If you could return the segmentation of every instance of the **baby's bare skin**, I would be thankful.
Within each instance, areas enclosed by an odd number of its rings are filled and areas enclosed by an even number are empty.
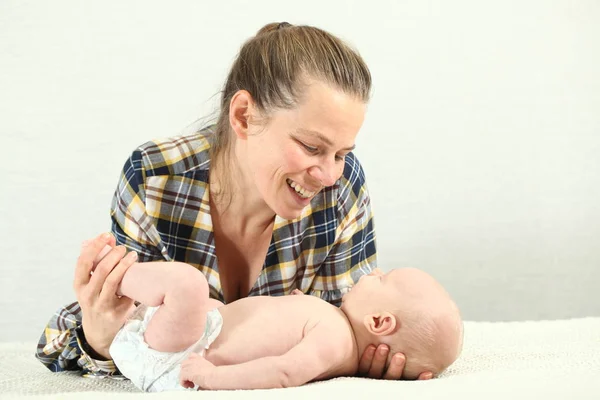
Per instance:
[[[204,389],[247,389],[298,386],[307,382],[336,376],[356,374],[359,360],[359,350],[352,327],[345,313],[338,308],[314,296],[296,295],[275,297],[265,296],[247,297],[225,305],[208,297],[208,286],[205,277],[191,266],[180,263],[147,262],[133,264],[125,274],[117,293],[135,299],[148,306],[160,306],[150,321],[144,333],[144,339],[151,348],[164,352],[178,352],[186,349],[201,337],[205,329],[206,313],[218,307],[223,320],[221,331],[202,357],[192,357],[182,364],[182,377],[186,363],[188,367],[185,371],[190,374],[186,380]]]
[[[316,297],[300,295],[274,297],[264,296],[244,298],[226,305],[208,298],[208,285],[204,276],[191,266],[179,263],[151,262],[131,265],[116,292],[150,306],[161,306],[150,320],[143,338],[152,349],[164,352],[177,352],[185,350],[203,335],[207,311],[218,308],[223,320],[221,331],[202,357],[193,352],[181,365],[181,384],[186,387],[197,387],[203,389],[253,389],[298,386],[308,382],[339,376],[354,376],[359,368],[359,356],[372,343],[391,345],[403,339],[397,335],[412,329],[389,310],[397,309],[399,305],[408,310],[424,309],[429,315],[433,310],[454,312],[449,299],[439,284],[424,273],[409,269],[397,270],[384,274],[377,269],[362,277],[342,299],[342,306],[338,308]],[[450,353],[439,348],[446,354],[453,361],[459,354],[452,349]],[[443,336],[458,336],[447,332]],[[450,346],[456,348],[457,339]]]
[[[451,317],[435,320],[447,328],[437,334],[435,342],[440,345],[424,356],[444,368],[456,359],[460,351],[462,330],[454,323],[460,323],[460,317],[451,315],[457,310],[441,286],[428,275],[413,269],[395,270],[385,274],[377,269],[361,278],[343,298],[341,307],[337,308],[318,298],[310,296],[262,297],[245,298],[219,308],[223,318],[223,329],[204,357],[193,354],[181,364],[181,382],[186,387],[197,387],[201,389],[251,389],[296,386],[312,381],[339,376],[354,376],[358,370],[359,356],[370,343],[380,342],[389,345],[405,340],[419,347],[412,338],[411,311],[428,310],[420,319],[429,319],[434,311]],[[405,320],[387,310],[397,309],[401,305],[409,310]],[[424,372],[412,370],[412,379],[417,379]],[[416,352],[415,356],[420,360],[423,355]],[[409,303],[415,298],[418,303]]]
[[[353,375],[357,372],[359,354],[351,327],[344,313],[334,306],[313,296],[296,296],[276,297],[261,296],[242,299],[219,308],[224,322],[221,332],[205,354],[205,359],[217,366],[247,363],[260,358],[283,356],[278,362],[297,364],[298,371],[293,374],[306,376],[316,374],[308,380],[324,379],[335,376],[346,375]],[[318,368],[311,367],[315,359],[319,359]],[[291,351],[303,341],[299,348]],[[291,379],[300,379],[299,375]],[[293,367],[287,364],[285,368]]]

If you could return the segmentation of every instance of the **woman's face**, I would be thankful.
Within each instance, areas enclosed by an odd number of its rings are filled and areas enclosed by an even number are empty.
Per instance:
[[[267,126],[250,126],[247,138],[247,166],[258,193],[275,213],[284,219],[295,219],[323,187],[331,186],[341,177],[344,167],[344,158],[354,147],[356,137],[365,117],[366,105],[361,101],[318,82],[314,82],[306,88],[304,100],[297,108],[290,110],[278,110],[273,113]]]

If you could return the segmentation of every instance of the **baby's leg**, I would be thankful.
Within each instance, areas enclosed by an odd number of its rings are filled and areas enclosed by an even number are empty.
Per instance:
[[[134,264],[126,271],[117,294],[126,296],[148,306],[160,306],[149,323],[144,336],[145,340],[150,347],[158,351],[169,352],[176,352],[183,351],[200,339],[204,332],[207,312],[215,308],[214,302],[209,301],[209,291],[207,281],[202,273],[190,265],[178,262],[148,262]]]

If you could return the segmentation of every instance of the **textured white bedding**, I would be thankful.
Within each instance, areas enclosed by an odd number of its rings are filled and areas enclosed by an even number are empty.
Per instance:
[[[83,379],[73,373],[54,374],[48,371],[33,357],[35,343],[0,343],[0,398],[61,399],[133,399],[151,395],[156,399],[202,398],[209,399],[312,399],[376,398],[382,396],[392,399],[536,399],[600,399],[600,317],[567,320],[515,322],[465,322],[465,343],[462,357],[440,378],[422,382],[390,382],[356,378],[340,378],[289,389],[201,393],[187,392],[148,394],[140,393],[129,382]]]

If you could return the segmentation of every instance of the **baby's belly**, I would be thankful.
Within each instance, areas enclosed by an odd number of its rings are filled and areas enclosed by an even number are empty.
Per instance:
[[[319,299],[309,296],[296,296],[274,297],[258,296],[243,299],[224,306],[219,309],[223,318],[223,326],[220,334],[205,353],[205,358],[217,365],[226,365],[237,364],[264,357],[283,355],[301,341],[305,330],[326,311],[330,311],[330,306]]]
[[[278,356],[284,354],[297,344],[302,340],[302,328],[296,329],[279,329],[279,327],[269,326],[262,326],[258,329],[248,326],[241,325],[236,327],[230,327],[230,329],[223,329],[221,333],[216,340],[205,353],[205,358],[216,365],[228,365],[237,364],[268,356]]]

